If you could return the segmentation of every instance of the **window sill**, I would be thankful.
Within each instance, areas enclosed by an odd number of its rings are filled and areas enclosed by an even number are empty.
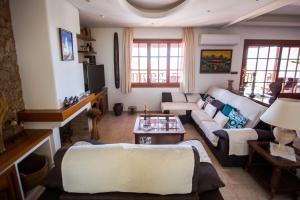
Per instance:
[[[180,84],[178,83],[156,83],[158,84],[153,83],[149,84],[150,83],[132,83],[131,86],[133,88],[179,88],[180,86]]]

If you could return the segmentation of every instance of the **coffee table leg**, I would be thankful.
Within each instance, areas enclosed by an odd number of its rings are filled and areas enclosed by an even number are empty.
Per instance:
[[[183,133],[180,137],[180,141],[183,141],[184,140],[184,136]]]

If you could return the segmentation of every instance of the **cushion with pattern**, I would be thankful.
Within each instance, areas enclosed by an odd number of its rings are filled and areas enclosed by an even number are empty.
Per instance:
[[[235,109],[235,108],[228,104],[225,104],[221,112],[226,116],[229,116],[230,112]]]
[[[229,114],[228,116],[229,118],[228,122],[225,124],[224,128],[227,129],[243,128],[245,126],[248,121],[248,119],[239,113],[234,110],[232,110]]]

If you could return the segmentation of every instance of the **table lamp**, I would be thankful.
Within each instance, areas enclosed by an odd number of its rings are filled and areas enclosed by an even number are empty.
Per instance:
[[[260,118],[263,121],[273,126],[276,126],[273,131],[274,136],[279,144],[276,146],[276,150],[285,152],[289,151],[285,145],[291,142],[295,139],[296,135],[296,130],[300,130],[300,100],[285,98],[278,98],[263,114]]]

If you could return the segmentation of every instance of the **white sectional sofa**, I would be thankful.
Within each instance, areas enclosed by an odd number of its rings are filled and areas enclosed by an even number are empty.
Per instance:
[[[162,112],[171,112],[176,111],[182,113],[186,112],[187,114],[183,119],[189,119],[193,123],[205,140],[208,145],[219,160],[223,166],[239,166],[244,164],[246,158],[243,152],[239,153],[235,155],[229,155],[229,139],[228,134],[230,131],[229,129],[225,129],[210,116],[201,108],[197,107],[197,103],[193,103],[189,102],[183,103],[181,102],[179,107],[175,107],[179,104],[178,103],[168,102],[161,102]],[[255,128],[260,121],[259,117],[264,113],[267,107],[259,104],[246,97],[241,96],[224,89],[212,87],[205,93],[212,97],[221,104],[228,104],[235,108],[241,114],[248,119],[248,120],[244,128],[238,129],[233,133],[239,135],[240,137],[239,133],[243,134],[250,131]],[[269,134],[269,131],[256,130],[258,140],[272,140],[273,138],[272,134]],[[245,143],[244,146],[247,145],[247,140],[241,142]],[[163,98],[163,100],[170,100],[170,98]],[[190,112],[190,117],[188,116]]]
[[[113,144],[103,144],[98,141],[89,140],[87,141],[80,141],[71,146],[67,146],[63,147],[57,151],[54,157],[55,166],[43,181],[42,185],[46,188],[40,199],[47,200],[69,200],[73,199],[82,200],[90,199],[105,200],[125,200],[129,199],[142,200],[150,199],[165,200],[180,200],[184,199],[189,200],[195,199],[216,200],[224,200],[218,188],[225,186],[211,163],[211,161],[200,141],[196,140],[190,140],[170,145],[148,145],[119,143]]]
[[[253,128],[257,125],[260,120],[259,118],[265,111],[268,108],[253,101],[246,97],[241,96],[233,93],[227,90],[218,88],[210,88],[207,93],[211,96],[225,104],[229,104],[238,110],[240,114],[241,114],[248,119],[248,121],[244,128]],[[218,136],[212,133],[223,128],[215,121],[205,113],[203,109],[199,108],[192,110],[191,116],[194,121],[202,130],[213,145],[217,147],[218,141]]]

